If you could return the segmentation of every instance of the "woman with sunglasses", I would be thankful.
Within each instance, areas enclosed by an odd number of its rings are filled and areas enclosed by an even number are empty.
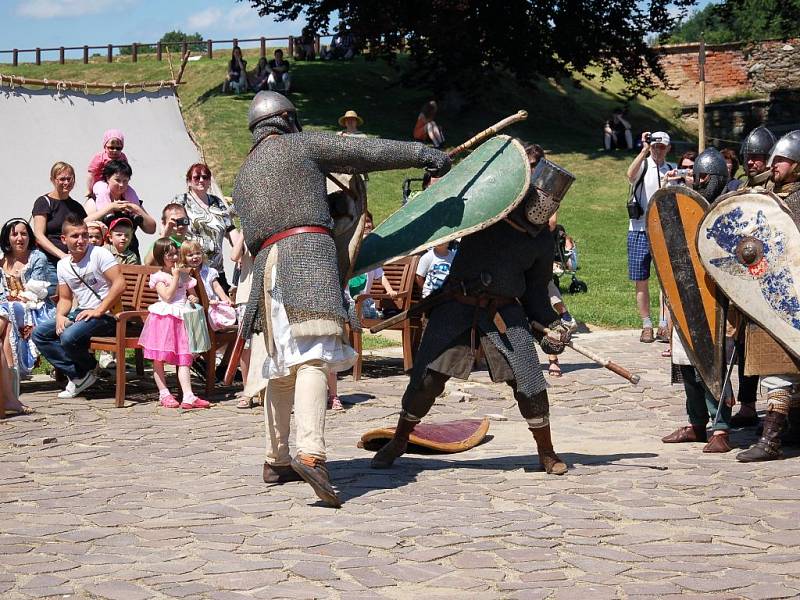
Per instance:
[[[68,163],[60,161],[55,163],[51,169],[50,178],[53,186],[52,190],[36,199],[32,210],[34,235],[37,246],[44,252],[54,269],[57,262],[67,254],[67,248],[61,240],[61,231],[63,222],[69,214],[75,214],[82,218],[86,218],[86,211],[82,205],[69,196],[75,184],[75,172],[73,167]]]
[[[0,230],[0,247],[4,253],[0,265],[5,298],[0,308],[10,326],[3,349],[7,363],[14,371],[15,379],[28,376],[34,366],[39,353],[29,336],[38,322],[53,317],[54,305],[50,297],[56,292],[56,273],[44,253],[36,248],[33,231],[25,219],[15,218],[5,223]]]
[[[212,175],[208,165],[201,163],[196,163],[190,166],[186,174],[187,191],[176,196],[173,201],[185,208],[190,221],[190,232],[193,238],[201,243],[206,257],[206,264],[219,271],[219,281],[227,294],[230,287],[224,274],[223,261],[223,244],[226,239],[233,247],[241,235],[234,225],[235,212],[232,207],[226,204],[221,198],[209,193]]]

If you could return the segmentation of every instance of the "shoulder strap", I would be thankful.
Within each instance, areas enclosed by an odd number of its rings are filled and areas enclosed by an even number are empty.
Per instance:
[[[96,290],[85,281],[85,280],[78,272],[75,268],[74,263],[71,259],[69,262],[71,269],[78,279],[94,294],[96,298],[102,302],[102,298]]]

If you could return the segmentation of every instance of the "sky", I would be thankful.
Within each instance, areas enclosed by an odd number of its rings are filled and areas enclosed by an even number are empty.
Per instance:
[[[222,39],[298,35],[304,23],[276,22],[271,17],[261,18],[248,2],[237,2],[233,0],[0,0],[0,50],[23,48],[117,44],[157,41],[165,32],[179,30],[188,33],[200,32],[204,39]],[[10,62],[10,55],[0,55],[0,62]],[[43,55],[43,60],[55,60],[58,55]],[[72,58],[78,58],[82,54],[78,53]]]
[[[222,0],[0,0],[0,50],[47,47],[118,44],[156,41],[166,32],[178,29],[187,33],[199,32],[205,39],[222,39],[258,37],[275,37],[299,34],[304,22],[277,22],[270,18],[260,18],[248,1]],[[43,54],[43,60],[56,60],[57,54]],[[10,54],[0,54],[0,62],[10,62]],[[698,0],[697,9],[705,6],[711,0]],[[67,58],[80,58],[79,52],[70,54]],[[34,60],[31,53],[25,57],[26,62]]]

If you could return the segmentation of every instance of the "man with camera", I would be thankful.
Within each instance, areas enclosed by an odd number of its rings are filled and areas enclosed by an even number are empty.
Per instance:
[[[162,227],[158,237],[168,237],[180,248],[183,242],[192,237],[189,231],[190,220],[187,215],[185,207],[177,203],[170,203],[165,206],[162,212]],[[157,264],[153,256],[152,245],[144,261],[144,265],[154,266]]]
[[[670,136],[664,132],[643,132],[642,137],[642,149],[629,166],[626,174],[631,187],[631,192],[627,205],[628,214],[630,219],[627,243],[629,277],[635,284],[637,306],[643,323],[640,342],[651,343],[656,340],[650,314],[649,284],[651,260],[650,247],[646,232],[645,215],[650,198],[661,186],[662,177],[674,167],[665,161],[670,148]],[[666,330],[666,323],[660,323],[658,335],[668,339],[669,334]]]

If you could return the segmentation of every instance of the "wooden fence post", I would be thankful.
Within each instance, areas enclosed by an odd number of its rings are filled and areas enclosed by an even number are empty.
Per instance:
[[[138,43],[133,42],[131,46],[131,51],[132,63],[136,63],[138,59]]]
[[[113,48],[112,44],[108,44],[107,47],[107,62],[112,64],[113,60]]]
[[[35,50],[35,64],[38,66],[42,65],[41,64],[41,50],[38,46]]]
[[[265,59],[266,55],[266,42],[265,37],[262,36],[260,39],[260,57]]]
[[[161,41],[158,41],[156,45],[156,51],[157,61],[162,61],[162,56],[163,50]]]
[[[211,39],[207,39],[207,56],[210,61],[213,57],[213,43]]]
[[[65,49],[62,45],[59,49],[59,64],[63,65],[65,62]]]
[[[315,35],[314,44],[315,54],[316,56],[321,57],[320,53],[321,49],[320,41],[320,37],[319,35]]]
[[[185,56],[188,51],[188,43],[185,41],[183,41],[181,45],[181,55],[182,57]]]
[[[83,45],[83,64],[88,64],[89,60],[89,49],[87,45]]]
[[[294,37],[289,35],[288,40],[288,45],[287,49],[288,57],[291,57],[290,58],[294,56]]]
[[[12,66],[17,67],[18,65],[18,53],[19,53],[18,49],[14,48],[12,51]]]

